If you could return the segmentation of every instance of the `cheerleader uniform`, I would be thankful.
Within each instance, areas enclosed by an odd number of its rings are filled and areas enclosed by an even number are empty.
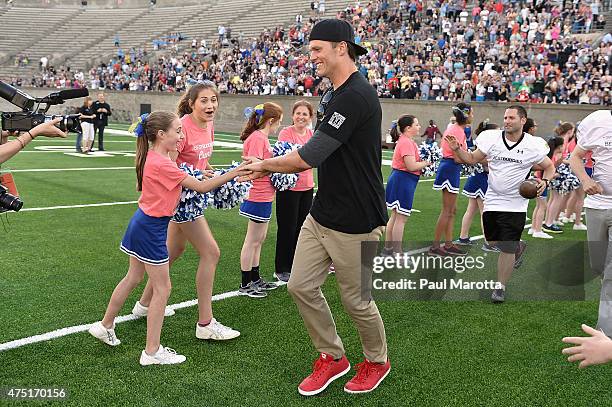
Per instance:
[[[483,170],[483,172],[476,173],[468,178],[465,184],[463,189],[462,194],[470,198],[479,198],[484,200],[484,198],[488,188],[488,173]]]
[[[413,156],[417,162],[421,161],[417,144],[411,139],[405,136],[401,136],[396,144],[392,160],[392,171],[387,182],[386,193],[386,205],[388,209],[395,209],[398,213],[410,217],[416,188],[420,177],[421,171],[408,171],[404,161],[404,157],[409,156]]]
[[[206,129],[198,127],[188,113],[181,118],[183,137],[177,144],[177,150],[179,154],[176,161],[177,165],[184,163],[202,171],[206,170],[208,163],[213,151],[214,135],[214,126],[212,122],[209,122]],[[187,202],[179,202],[179,208],[172,218],[172,222],[179,223],[183,223],[193,221],[198,218],[204,216],[204,208],[200,207],[196,207],[185,210],[183,206]]]
[[[275,194],[275,190],[270,180],[270,175],[254,180],[247,199],[240,205],[239,214],[246,217],[255,222],[260,223],[266,223],[271,219],[272,205]],[[267,136],[259,130],[255,130],[244,142],[243,147],[243,156],[254,156],[260,159],[272,158],[272,150]]]
[[[442,154],[443,158],[440,161],[433,186],[433,190],[441,190],[445,189],[452,193],[459,194],[461,165],[455,162],[452,150],[447,142],[443,137],[441,144]],[[463,151],[467,149],[466,142],[466,136],[463,128],[457,124],[453,124],[445,131],[444,136],[450,135],[454,135]]]
[[[178,203],[181,190],[181,183],[188,175],[180,170],[170,158],[151,150],[147,154],[143,172],[142,192],[138,202],[138,208],[130,221],[120,246],[121,250],[144,263],[152,265],[160,265],[168,263],[169,259],[166,242],[168,225]]]

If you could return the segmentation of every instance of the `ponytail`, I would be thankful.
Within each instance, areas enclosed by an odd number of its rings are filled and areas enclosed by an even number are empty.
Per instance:
[[[137,141],[136,156],[135,162],[136,164],[136,171],[138,187],[137,188],[138,191],[142,191],[142,186],[144,167],[149,147],[149,143],[146,137],[138,137]]]

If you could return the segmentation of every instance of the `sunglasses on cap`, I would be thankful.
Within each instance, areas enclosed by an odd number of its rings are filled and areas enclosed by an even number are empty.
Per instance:
[[[322,120],[325,116],[325,110],[327,105],[331,100],[333,96],[333,88],[328,88],[328,89],[324,94],[321,99],[321,100],[317,109],[317,118],[318,120]]]

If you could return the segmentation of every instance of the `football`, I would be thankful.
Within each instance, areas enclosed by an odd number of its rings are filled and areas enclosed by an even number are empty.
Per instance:
[[[528,199],[532,199],[537,197],[538,185],[538,181],[534,179],[527,179],[520,184],[519,188],[519,192],[522,197]]]

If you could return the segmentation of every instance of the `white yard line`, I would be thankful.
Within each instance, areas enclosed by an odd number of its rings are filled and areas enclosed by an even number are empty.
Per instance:
[[[108,170],[134,170],[133,166],[128,167],[96,167],[74,168],[47,169],[14,169],[9,171],[13,173],[38,172],[52,172],[75,171],[85,171]]]
[[[44,211],[62,209],[86,208],[93,207],[113,206],[118,205],[126,205],[135,204],[139,201],[121,201],[117,202],[98,203],[90,204],[84,204],[72,205],[60,206],[46,207],[24,208],[19,212],[40,211]]]
[[[31,344],[48,341],[76,333],[85,332],[90,328],[92,323],[88,323],[59,329],[41,334],[27,337],[20,339],[7,342],[0,344],[0,352],[18,348]],[[218,301],[235,297],[239,295],[238,291],[231,291],[215,295],[212,297],[212,301]],[[197,299],[195,299],[167,306],[174,310],[191,307],[197,304]],[[134,320],[140,318],[131,314],[116,317],[115,323],[120,323]],[[285,285],[286,283],[279,283],[279,285]]]

